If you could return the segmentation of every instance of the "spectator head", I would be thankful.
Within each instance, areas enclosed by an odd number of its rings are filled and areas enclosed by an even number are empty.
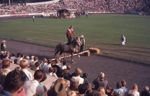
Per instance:
[[[46,78],[47,78],[45,73],[41,70],[36,70],[38,71],[35,71],[34,75],[34,79],[40,82],[44,82],[42,81],[46,80]]]
[[[20,64],[19,64],[22,69],[26,68],[30,65],[29,64],[28,60],[24,59],[20,61]]]
[[[149,88],[149,86],[145,86],[144,89],[146,91],[150,91]]]
[[[5,90],[11,93],[12,94],[16,94],[20,92],[22,88],[22,86],[23,86],[26,79],[26,77],[25,73],[19,70],[16,69],[12,71],[8,73],[8,74],[5,79],[4,84],[4,90]]]
[[[141,91],[140,96],[150,96],[149,86],[145,86],[144,88],[145,89]]]
[[[138,90],[138,85],[137,84],[133,84],[132,89],[133,90]]]
[[[46,59],[45,57],[43,60],[43,63],[47,63],[48,61],[47,57]]]
[[[78,76],[82,74],[82,70],[80,68],[76,68],[75,70],[75,74]]]
[[[28,56],[26,56],[23,58],[29,60],[31,58]]]
[[[55,94],[56,92],[56,96],[67,96],[66,88],[68,87],[67,82],[65,79],[57,79],[56,82],[55,81],[53,88]]]
[[[88,77],[88,74],[87,73],[83,73],[83,76],[81,77],[86,78]]]
[[[126,81],[125,80],[121,80],[121,84],[123,88],[124,87],[126,86]]]
[[[32,54],[31,59],[34,60],[35,55],[34,57]]]
[[[39,59],[36,55],[34,58],[34,61],[38,61]]]
[[[105,77],[105,73],[101,72],[100,71],[99,77],[102,81]]]
[[[35,66],[36,68],[40,66],[40,63],[39,62],[35,62]]]
[[[6,68],[10,67],[11,61],[7,59],[4,59],[2,62],[2,68]]]

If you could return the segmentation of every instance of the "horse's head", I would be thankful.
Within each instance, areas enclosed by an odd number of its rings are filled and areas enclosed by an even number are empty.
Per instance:
[[[72,43],[72,44],[75,48],[75,46],[80,46],[81,44],[81,42],[80,37],[75,37]]]
[[[75,52],[79,51],[82,45],[83,47],[85,44],[85,39],[83,35],[80,36],[76,37],[75,37],[70,45],[72,50]]]

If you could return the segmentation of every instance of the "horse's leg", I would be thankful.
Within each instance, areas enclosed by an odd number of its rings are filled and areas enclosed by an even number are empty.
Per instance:
[[[54,55],[56,57],[58,55],[59,51],[57,50]]]
[[[60,50],[61,48],[61,44],[58,44],[55,49],[55,55],[54,53],[55,57],[60,53],[58,52],[62,51]]]

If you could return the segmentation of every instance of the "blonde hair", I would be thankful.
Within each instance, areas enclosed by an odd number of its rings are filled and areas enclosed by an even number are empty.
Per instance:
[[[28,60],[24,59],[23,58],[20,62],[20,64],[19,64],[22,69],[28,67],[29,65],[29,64]]]

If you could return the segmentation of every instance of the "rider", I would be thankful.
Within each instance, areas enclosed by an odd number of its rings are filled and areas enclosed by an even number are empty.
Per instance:
[[[68,45],[71,44],[74,39],[75,35],[74,30],[72,25],[70,25],[67,29],[66,35],[68,42],[67,43]]]

